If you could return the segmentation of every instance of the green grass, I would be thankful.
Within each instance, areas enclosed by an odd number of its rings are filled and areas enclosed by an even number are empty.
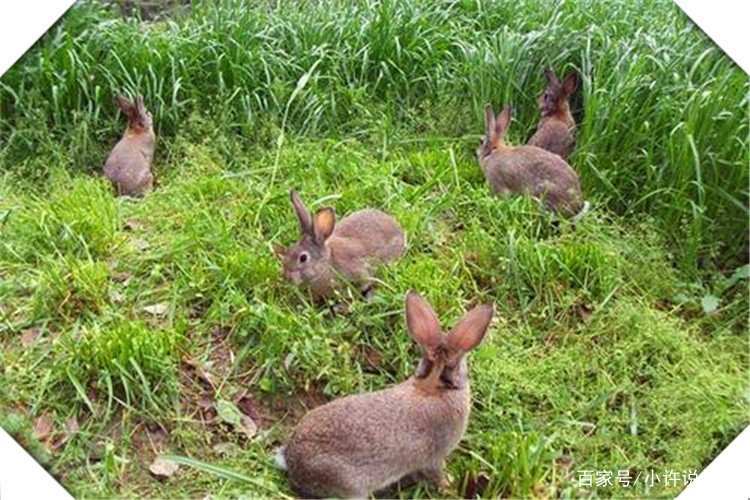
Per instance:
[[[578,470],[701,470],[748,422],[747,278],[748,90],[746,77],[668,2],[618,5],[457,2],[443,5],[414,1],[339,6],[310,1],[306,8],[200,4],[174,20],[143,23],[91,4],[80,4],[0,81],[0,222],[3,231],[0,259],[0,422],[77,496],[186,496],[291,495],[284,476],[274,468],[270,452],[285,439],[306,405],[399,382],[411,374],[419,352],[405,332],[402,297],[410,287],[426,295],[447,327],[473,302],[493,301],[498,311],[491,333],[472,356],[473,409],[466,438],[448,460],[451,497],[473,490],[484,496],[583,496]],[[576,66],[584,73],[584,113],[573,163],[596,210],[575,227],[554,222],[527,199],[494,199],[472,155],[485,101],[513,101],[517,111],[511,134],[519,142],[535,125],[534,103],[544,63]],[[271,245],[293,243],[298,229],[287,195],[295,187],[315,207],[331,203],[340,215],[370,205],[390,211],[409,233],[409,248],[403,260],[383,273],[373,301],[350,300],[348,313],[335,314],[284,283]],[[122,128],[110,97],[116,89],[144,92],[159,129],[155,192],[142,200],[117,200],[95,172]],[[214,403],[252,399],[261,429],[251,440],[215,413]],[[182,457],[176,475],[162,482],[149,476],[148,465],[160,453]],[[673,495],[681,489],[645,486],[596,488],[597,496]],[[34,421],[45,413],[54,421],[52,441],[34,437]],[[436,493],[421,484],[393,495],[422,498]],[[75,418],[81,430],[67,437],[66,421]],[[709,295],[719,299],[715,312],[704,312]],[[23,345],[30,329],[39,329],[37,341]]]

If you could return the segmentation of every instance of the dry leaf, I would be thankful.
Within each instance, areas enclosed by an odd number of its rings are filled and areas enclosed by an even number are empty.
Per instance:
[[[238,430],[242,431],[248,439],[252,439],[256,434],[258,429],[256,424],[253,419],[246,415],[242,415],[240,419],[240,425],[238,426]]]
[[[78,433],[79,429],[79,425],[77,419],[74,417],[69,417],[65,422],[65,428],[66,432],[51,443],[51,446],[48,442],[48,447],[55,451],[59,450],[63,445],[71,439],[74,435]]]
[[[41,416],[37,418],[34,424],[33,431],[33,436],[38,440],[43,440],[50,436],[53,426],[53,421],[50,415],[45,412]]]
[[[574,310],[577,315],[582,322],[587,323],[591,318],[593,314],[593,308],[587,304],[579,303],[574,306]]]
[[[143,228],[143,224],[140,220],[133,218],[130,219],[126,219],[123,224],[123,229],[128,230],[137,230]]]
[[[188,356],[183,357],[183,362],[189,366],[194,369],[199,378],[205,382],[213,389],[215,386],[213,378],[210,372],[206,369],[207,367],[202,364],[197,360]]]
[[[487,487],[490,481],[488,477],[480,472],[478,476],[475,472],[470,472],[466,480],[465,490],[463,493],[463,498],[470,499],[480,497]]]
[[[67,433],[72,436],[78,433],[80,429],[79,424],[76,417],[70,417],[66,419],[65,426]]]
[[[260,418],[261,414],[261,409],[259,404],[251,394],[244,393],[246,394],[242,396],[236,402],[237,406],[242,413],[248,416],[257,422]]]
[[[39,327],[33,327],[24,331],[21,337],[21,342],[23,347],[25,348],[34,343],[37,339],[41,333]]]
[[[172,476],[179,468],[179,464],[168,460],[161,456],[157,456],[154,460],[149,467],[149,471],[158,478],[168,478]]]
[[[132,240],[131,239],[131,243],[135,249],[140,251],[144,251],[150,248],[151,244],[147,241],[143,239],[139,238],[137,238]]]
[[[122,293],[115,291],[109,293],[109,299],[114,303],[120,303],[124,302],[125,298],[125,297]]]
[[[131,279],[132,275],[132,273],[125,271],[121,271],[123,272],[117,272],[112,275],[113,280],[118,283],[126,283]]]
[[[143,309],[144,311],[155,316],[166,316],[169,310],[169,304],[165,303],[152,304],[154,305],[145,306]]]

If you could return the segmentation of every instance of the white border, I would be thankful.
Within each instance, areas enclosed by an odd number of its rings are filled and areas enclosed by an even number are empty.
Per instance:
[[[0,77],[4,74],[52,25],[58,19],[72,6],[75,0],[0,0]]]
[[[750,3],[746,0],[673,0],[693,22],[746,73],[750,74],[750,30],[748,30],[748,21],[750,21]]]
[[[747,479],[750,466],[750,425],[728,445],[700,474],[695,480],[684,489],[677,499],[682,500],[697,500],[711,498],[746,500],[750,497],[750,480]]]
[[[65,490],[17,443],[0,427],[0,496],[1,500],[50,499],[72,499],[73,497]]]

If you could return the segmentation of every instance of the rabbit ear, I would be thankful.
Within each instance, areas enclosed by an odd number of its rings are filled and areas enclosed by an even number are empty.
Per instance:
[[[310,213],[304,205],[299,195],[296,191],[292,190],[290,194],[291,201],[299,221],[301,232],[308,235],[314,236],[312,218]]]
[[[145,113],[144,101],[143,96],[139,95],[140,96],[137,96],[134,103],[135,103],[135,109],[138,114],[141,115]]]
[[[431,352],[441,345],[443,338],[439,322],[433,310],[426,300],[415,292],[409,291],[405,297],[406,321],[408,330],[412,338],[424,348],[426,352]]]
[[[568,96],[572,95],[578,87],[579,82],[578,75],[575,71],[568,74],[564,79],[562,85],[564,93]]]
[[[136,109],[134,103],[130,101],[122,95],[116,95],[115,98],[119,107],[124,114],[129,118],[133,117],[137,114]]]
[[[492,305],[480,305],[465,314],[448,335],[446,344],[449,350],[456,352],[463,353],[468,352],[479,344],[485,335],[494,313],[494,309]]]
[[[315,242],[321,245],[330,237],[333,232],[335,224],[335,210],[329,206],[318,211],[315,216],[314,227]]]
[[[494,135],[495,131],[495,118],[493,109],[491,104],[487,103],[485,106],[485,136],[489,139]]]
[[[553,70],[550,66],[546,66],[544,69],[544,74],[547,80],[548,84],[552,85],[556,84],[560,84]]]
[[[495,129],[496,129],[495,133],[500,137],[504,136],[505,133],[510,123],[511,119],[511,109],[509,105],[505,105],[499,115],[497,116]]]

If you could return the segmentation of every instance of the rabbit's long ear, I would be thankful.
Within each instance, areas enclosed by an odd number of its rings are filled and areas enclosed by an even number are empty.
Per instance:
[[[137,113],[135,104],[123,96],[121,95],[116,95],[115,98],[119,107],[124,114],[129,118],[136,117]]]
[[[499,137],[504,137],[506,131],[510,123],[511,119],[511,109],[509,105],[505,105],[499,115],[497,116],[495,128],[495,134]]]
[[[433,310],[426,300],[414,291],[409,291],[405,297],[406,321],[408,330],[412,338],[429,354],[433,353],[443,342],[443,336],[438,319]]]
[[[578,87],[579,81],[577,72],[574,71],[566,75],[562,83],[563,92],[568,97],[574,93]]]
[[[485,135],[488,140],[490,140],[494,137],[495,131],[495,118],[493,109],[491,104],[487,103],[485,106]]]
[[[310,213],[304,205],[299,195],[296,191],[292,190],[290,194],[291,201],[299,221],[301,232],[314,237],[312,218]]]
[[[455,353],[466,353],[475,347],[481,342],[485,335],[489,326],[494,313],[494,309],[492,305],[479,305],[464,315],[462,319],[458,322],[448,335],[446,344],[449,350]]]
[[[314,225],[314,234],[315,240],[318,245],[323,245],[326,240],[330,237],[333,232],[335,225],[335,210],[329,206],[318,211],[315,216]]]
[[[559,84],[559,81],[556,76],[554,71],[550,66],[546,66],[544,69],[544,75],[549,85]]]
[[[140,96],[137,96],[134,103],[135,103],[135,109],[138,114],[141,115],[145,114],[145,109],[143,96],[139,95]]]

